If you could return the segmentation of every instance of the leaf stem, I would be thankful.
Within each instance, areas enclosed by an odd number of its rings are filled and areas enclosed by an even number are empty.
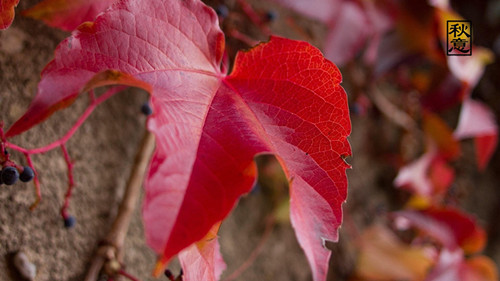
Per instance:
[[[67,151],[65,145],[78,129],[86,120],[98,105],[105,101],[117,93],[126,88],[125,86],[116,86],[109,89],[103,94],[97,98],[95,96],[94,90],[89,90],[89,97],[90,103],[84,112],[68,132],[61,138],[43,147],[32,149],[26,149],[11,143],[6,140],[3,130],[3,122],[0,123],[1,153],[3,160],[8,161],[9,159],[9,155],[4,155],[5,148],[11,148],[24,154],[30,168],[32,168],[35,174],[34,182],[36,197],[35,202],[30,206],[30,210],[34,210],[41,200],[41,194],[39,178],[30,156],[34,154],[38,154],[47,152],[58,147],[62,148],[65,159],[68,166],[68,174],[69,182],[68,190],[66,194],[64,204],[61,210],[62,217],[66,218],[66,213],[74,184],[72,173],[73,165],[72,165]]]
[[[7,141],[5,143],[6,146],[13,149],[25,154],[38,154],[47,152],[60,146],[65,144],[74,134],[78,129],[86,120],[98,105],[105,101],[112,96],[125,88],[126,87],[121,86],[117,86],[110,89],[96,99],[91,99],[91,102],[84,112],[68,132],[61,138],[45,146],[39,148],[31,149],[25,149]]]

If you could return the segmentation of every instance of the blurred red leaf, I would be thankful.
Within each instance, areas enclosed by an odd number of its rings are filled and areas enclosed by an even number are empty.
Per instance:
[[[143,213],[148,244],[161,256],[157,272],[177,253],[205,236],[215,223],[225,218],[241,195],[249,191],[255,179],[254,156],[259,153],[271,153],[277,155],[291,183],[291,222],[312,268],[314,280],[325,280],[330,253],[323,245],[325,240],[337,241],[342,215],[341,206],[347,195],[346,164],[342,158],[352,153],[347,138],[351,129],[345,92],[340,85],[341,75],[335,65],[325,59],[319,50],[307,43],[274,37],[269,41],[237,55],[231,76],[221,72],[220,67],[224,46],[224,37],[218,26],[217,16],[213,10],[197,0],[173,1],[149,0],[120,1],[98,17],[95,22],[80,25],[71,37],[62,42],[57,49],[54,60],[44,69],[36,97],[25,114],[7,132],[8,137],[23,132],[51,115],[53,111],[66,106],[82,92],[98,86],[116,84],[138,86],[150,91],[153,114],[148,121],[148,128],[156,135],[157,147],[149,168],[145,185],[146,192]]]
[[[467,259],[464,265],[465,271],[462,276],[464,281],[498,281],[499,279],[498,269],[495,263],[488,257],[480,255],[481,256],[475,256],[471,258]]]
[[[486,65],[492,62],[494,57],[492,52],[485,48],[472,46],[472,56],[447,56],[448,65],[450,72],[467,85],[471,89],[475,87],[483,75]]]
[[[498,139],[498,129],[495,117],[491,110],[485,105],[480,102],[468,98],[463,102],[457,127],[453,135],[458,139],[471,138],[475,138],[476,154],[476,159],[479,170],[483,170],[486,166],[496,148]]]
[[[1,0],[0,5],[0,28],[1,30],[6,29],[11,25],[15,15],[15,8],[18,4],[20,0]]]
[[[321,21],[327,24],[337,13],[336,8],[345,0],[275,0],[275,1],[296,11],[307,16]]]
[[[432,183],[429,177],[429,168],[434,158],[436,157],[437,153],[435,149],[432,149],[426,153],[416,160],[402,167],[399,171],[397,176],[394,180],[394,184],[396,187],[403,188],[407,189],[419,195],[427,198],[431,197],[433,192],[433,188]]]
[[[47,25],[59,28],[66,31],[72,31],[82,23],[86,21],[93,21],[98,14],[102,12],[118,0],[44,0],[33,7],[22,12],[22,15],[28,17],[44,21]]]
[[[496,281],[498,280],[498,271],[494,262],[489,258],[485,256],[475,256],[466,260],[463,253],[458,247],[456,250],[452,251],[448,249],[443,249],[438,258],[436,265],[429,274],[426,281]]]
[[[317,19],[327,24],[329,31],[325,42],[324,51],[326,57],[338,65],[341,66],[351,60],[360,52],[363,47],[367,46],[367,51],[365,57],[366,61],[371,64],[375,61],[381,37],[392,25],[392,19],[381,8],[370,1],[361,1],[357,2],[341,0],[274,0],[292,9],[309,17]]]
[[[440,155],[448,159],[455,159],[459,156],[460,152],[460,148],[459,144],[455,138],[454,139],[453,133],[450,127],[436,114],[428,112],[425,112],[423,118],[423,129],[425,134],[433,140],[436,145]]]
[[[429,171],[429,177],[431,181],[433,186],[433,190],[435,194],[445,194],[446,192],[453,182],[455,178],[455,173],[454,169],[450,167],[447,162],[443,157],[435,157],[430,166]]]
[[[395,217],[401,217],[406,219],[414,226],[435,239],[445,247],[454,252],[459,246],[463,249],[465,253],[469,254],[481,251],[484,247],[486,240],[486,234],[483,228],[478,225],[475,220],[466,214],[456,209],[449,207],[431,207],[424,210],[416,211],[410,210],[394,212]]]

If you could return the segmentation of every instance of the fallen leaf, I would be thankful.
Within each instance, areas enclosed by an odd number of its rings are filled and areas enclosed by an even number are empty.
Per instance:
[[[98,17],[95,22],[80,25],[72,35],[58,46],[54,60],[44,69],[36,97],[25,114],[6,133],[9,137],[25,131],[49,116],[56,110],[69,105],[82,91],[101,85],[122,84],[141,87],[150,90],[153,113],[148,120],[148,129],[156,135],[157,146],[145,182],[146,191],[143,212],[147,242],[160,256],[160,265],[165,265],[174,255],[204,237],[213,225],[226,217],[240,196],[250,191],[255,179],[255,155],[261,153],[276,154],[291,182],[291,222],[312,268],[314,280],[325,280],[330,253],[323,245],[325,240],[337,241],[342,215],[341,206],[347,196],[347,182],[345,171],[349,166],[343,159],[352,153],[347,138],[351,131],[346,94],[340,85],[341,75],[335,65],[324,58],[319,50],[307,43],[277,37],[237,55],[231,75],[220,72],[225,38],[218,25],[216,12],[199,1],[128,0],[119,2]]]

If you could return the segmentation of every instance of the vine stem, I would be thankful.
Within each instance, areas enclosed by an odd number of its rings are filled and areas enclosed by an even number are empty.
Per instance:
[[[67,172],[68,176],[68,186],[63,205],[61,209],[61,216],[66,219],[68,216],[67,211],[74,186],[75,186],[74,182],[73,173],[73,164],[70,157],[65,145],[66,144],[62,144],[61,147],[68,170]]]
[[[44,153],[56,148],[61,147],[68,167],[68,176],[69,184],[64,203],[61,213],[64,218],[66,218],[66,211],[69,205],[69,200],[74,183],[72,172],[73,167],[66,149],[65,145],[78,129],[86,120],[98,105],[102,103],[117,93],[126,88],[125,86],[116,86],[109,89],[103,94],[96,99],[93,89],[89,91],[89,98],[90,102],[86,109],[76,122],[64,136],[57,140],[43,147],[32,149],[26,149],[11,143],[7,141],[3,132],[3,122],[0,123],[0,130],[2,142],[1,148],[3,154],[3,151],[6,147],[11,148],[24,154],[29,166],[35,173],[34,182],[36,198],[30,207],[32,211],[37,207],[41,200],[41,193],[39,177],[31,159],[31,155]]]
[[[231,281],[237,278],[246,270],[251,266],[261,252],[264,246],[271,234],[275,223],[275,218],[271,215],[267,220],[264,232],[257,245],[246,260],[232,273],[222,281]]]
[[[154,137],[150,132],[146,130],[143,137],[139,148],[137,152],[133,167],[128,179],[124,195],[120,204],[117,215],[113,223],[111,228],[103,242],[98,248],[89,268],[85,281],[96,281],[102,268],[113,272],[106,272],[110,275],[124,275],[121,266],[123,262],[123,255],[124,251],[123,247],[132,216],[138,201],[143,180],[149,161],[154,149],[155,143]]]
[[[247,15],[251,22],[253,22],[256,26],[260,28],[263,33],[267,36],[273,35],[272,34],[272,32],[269,27],[265,25],[260,16],[255,11],[251,6],[251,5],[246,2],[246,0],[237,0],[237,2],[241,7],[243,12]]]
[[[31,155],[36,154],[44,153],[63,145],[72,137],[77,130],[86,120],[98,105],[110,98],[112,96],[125,88],[124,86],[118,86],[110,89],[103,94],[97,98],[94,98],[94,95],[92,91],[90,92],[91,102],[84,112],[68,132],[61,138],[45,146],[39,148],[31,149],[26,149],[11,143],[7,141],[5,143],[6,147],[8,147],[18,151],[22,153]]]

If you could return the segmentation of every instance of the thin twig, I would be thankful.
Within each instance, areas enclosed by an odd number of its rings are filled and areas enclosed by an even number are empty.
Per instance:
[[[60,213],[61,211],[61,216],[66,219],[68,216],[67,211],[69,207],[70,197],[71,199],[73,189],[75,185],[74,183],[73,170],[73,164],[70,157],[65,145],[66,144],[62,144],[61,147],[68,170],[67,172],[68,178],[68,186],[63,205],[61,208]]]
[[[372,87],[368,95],[380,111],[393,122],[398,125],[410,132],[419,132],[418,126],[414,119],[410,117],[407,113],[401,110],[396,106],[389,101],[376,87]]]
[[[229,31],[229,34],[230,36],[243,42],[249,46],[254,46],[258,44],[260,42],[258,41],[253,39],[247,35],[242,33],[235,29],[233,29]]]
[[[267,36],[273,35],[272,34],[272,32],[269,27],[265,25],[260,16],[255,11],[251,6],[251,5],[246,2],[246,0],[237,0],[238,3],[241,7],[243,12],[247,15],[251,22],[261,29],[262,32]]]
[[[123,276],[131,280],[132,281],[140,281],[139,279],[127,272],[121,269],[121,270],[118,271],[118,274]]]
[[[261,252],[273,229],[275,222],[275,218],[272,216],[267,219],[267,220],[264,232],[257,245],[246,260],[231,274],[226,278],[225,277],[224,281],[230,281],[234,280],[239,277],[242,273],[250,267]]]
[[[130,174],[126,187],[125,193],[119,208],[117,216],[111,228],[102,245],[98,249],[92,261],[88,272],[85,281],[96,281],[100,271],[103,267],[106,268],[109,264],[108,268],[116,269],[116,272],[111,272],[111,274],[119,274],[121,269],[114,267],[116,264],[120,265],[123,261],[123,247],[126,235],[129,227],[133,212],[138,201],[142,184],[148,163],[154,149],[154,137],[150,132],[146,131],[141,142],[140,147],[136,155],[133,168]]]
[[[36,199],[35,200],[30,207],[30,210],[33,211],[38,205],[41,200],[41,194],[40,183],[38,173],[34,166],[34,165],[31,159],[31,155],[26,153],[25,156],[26,159],[29,167],[33,170],[34,174],[33,185],[34,183]]]
[[[125,88],[126,87],[121,86],[117,86],[110,89],[96,99],[90,101],[91,102],[84,112],[68,132],[61,138],[43,147],[32,149],[26,149],[18,146],[7,141],[5,143],[6,146],[13,149],[25,154],[36,154],[43,153],[47,152],[64,144],[71,138],[78,129],[90,115],[98,105],[105,101],[112,96]]]

